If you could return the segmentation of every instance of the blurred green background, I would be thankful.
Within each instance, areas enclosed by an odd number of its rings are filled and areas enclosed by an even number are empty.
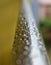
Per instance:
[[[43,37],[47,51],[50,59],[50,63],[51,61],[51,0],[39,0],[39,15],[40,23],[39,21],[40,25],[40,31]]]
[[[51,63],[51,18],[49,17],[50,18],[40,19],[40,31],[43,37],[47,51],[49,56],[50,61]]]

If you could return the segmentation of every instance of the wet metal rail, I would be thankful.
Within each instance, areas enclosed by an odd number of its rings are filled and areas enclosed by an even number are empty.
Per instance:
[[[44,45],[44,43],[41,37],[35,22],[35,20],[32,14],[31,8],[29,2],[27,0],[23,0],[23,5],[21,9],[21,12],[20,12],[17,25],[16,30],[14,41],[12,52],[11,63],[9,64],[14,65],[50,65],[49,62],[49,60],[47,54],[46,49]]]

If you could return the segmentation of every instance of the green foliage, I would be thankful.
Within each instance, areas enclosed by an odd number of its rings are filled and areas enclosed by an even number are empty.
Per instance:
[[[46,48],[51,48],[51,19],[49,18],[47,18],[43,20],[41,18],[40,21],[40,33],[41,33],[43,37],[45,42]]]
[[[51,18],[47,18],[43,20],[40,19],[40,27],[44,27],[50,30],[51,30]]]

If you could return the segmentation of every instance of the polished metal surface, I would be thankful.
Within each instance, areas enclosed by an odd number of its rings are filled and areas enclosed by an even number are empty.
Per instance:
[[[35,18],[34,20],[31,10],[31,8],[28,2],[26,1],[28,0],[23,0],[23,6],[21,12],[20,12],[17,25],[16,30],[14,41],[12,52],[11,63],[11,65],[49,65],[49,61],[48,58],[44,44],[44,43],[41,37],[35,22]]]

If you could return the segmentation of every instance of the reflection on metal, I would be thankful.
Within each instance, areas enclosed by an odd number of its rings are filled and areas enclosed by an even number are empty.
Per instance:
[[[17,25],[16,30],[14,41],[12,52],[11,62],[10,65],[49,65],[49,63],[46,51],[45,47],[43,43],[42,38],[41,38],[36,25],[35,22],[35,21],[32,14],[30,5],[29,4],[27,1],[28,0],[23,0],[23,4],[21,12],[20,12]]]

